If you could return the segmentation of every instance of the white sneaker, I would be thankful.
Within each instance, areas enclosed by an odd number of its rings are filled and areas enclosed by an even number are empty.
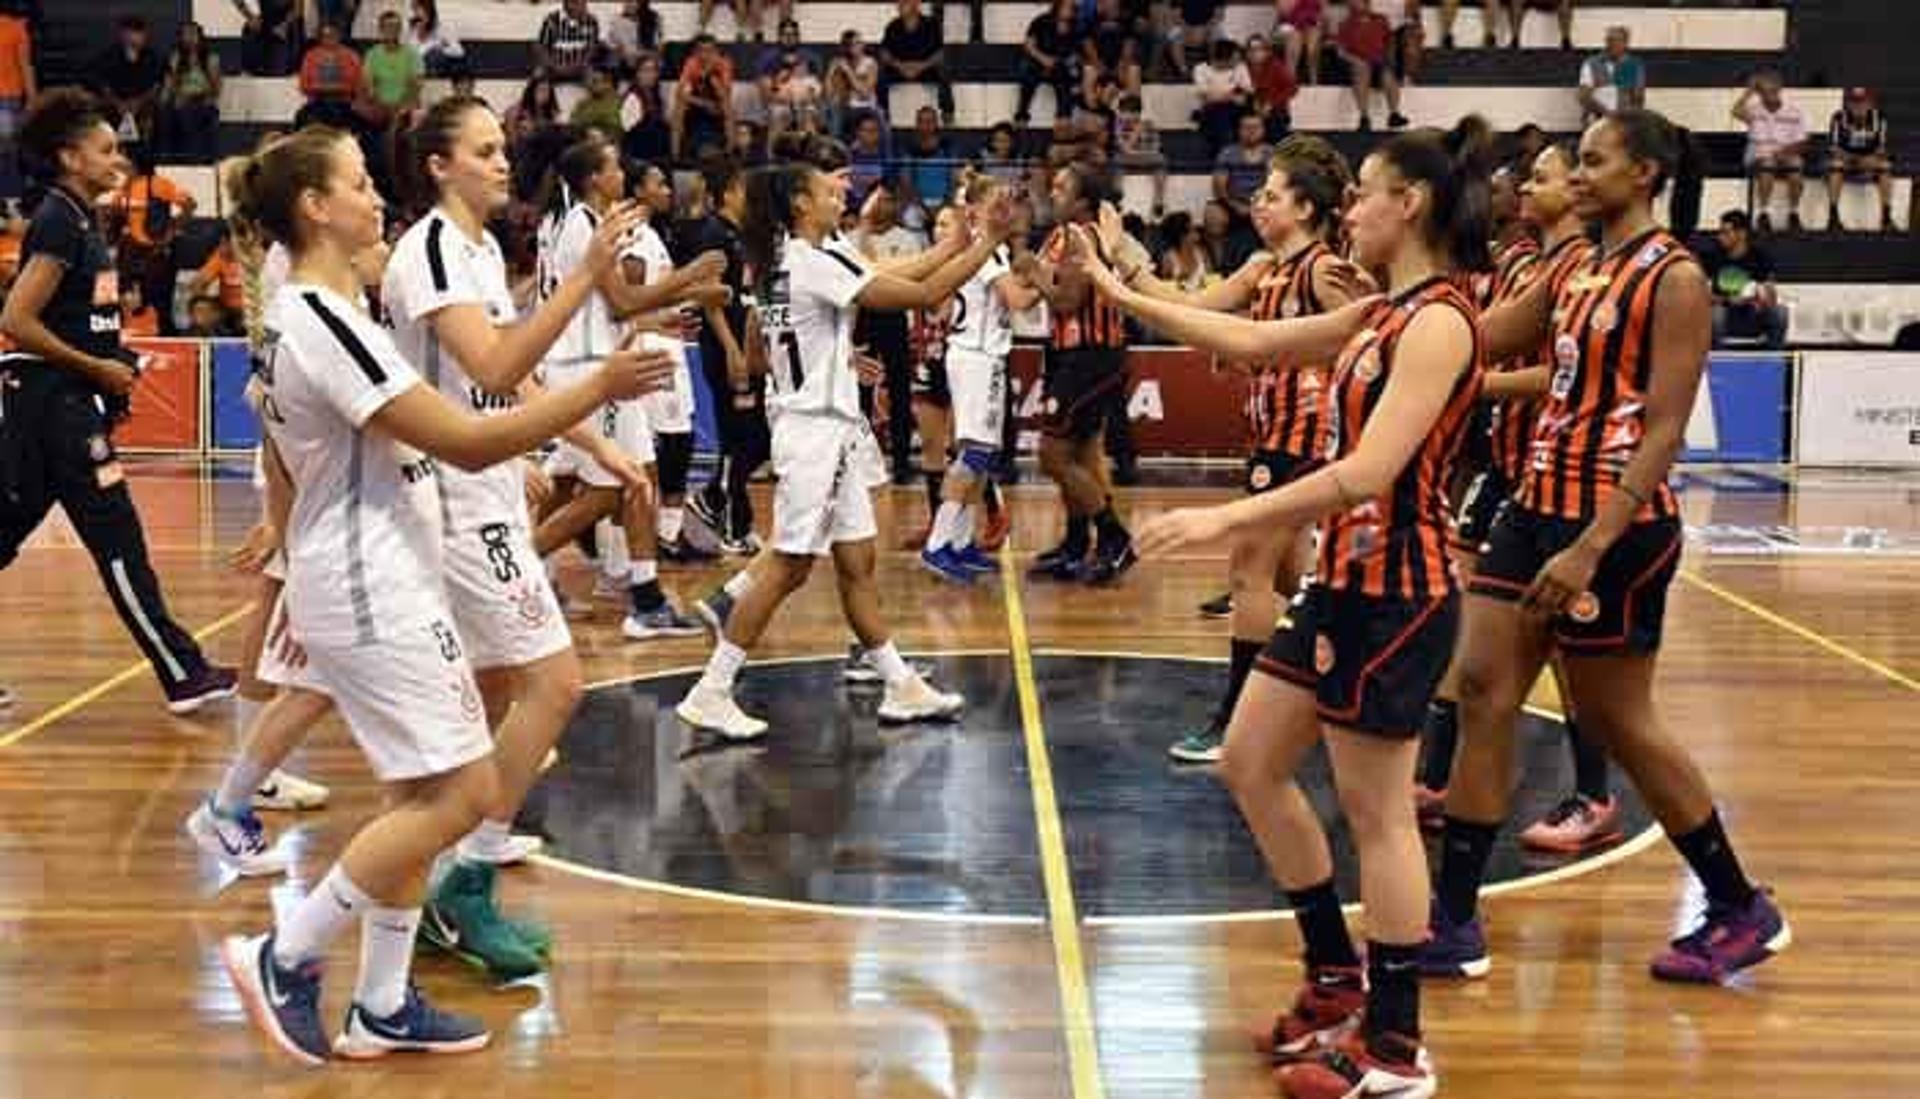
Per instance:
[[[849,685],[862,686],[872,686],[880,684],[885,680],[870,650],[856,642],[849,645],[848,655],[843,665],[843,681]],[[933,666],[927,662],[908,659],[906,663],[910,671],[921,678],[930,677],[933,673]]]
[[[323,809],[329,800],[330,792],[328,787],[277,768],[269,774],[252,796],[251,805],[254,810],[304,811]]]
[[[947,720],[956,717],[964,708],[966,700],[959,694],[938,691],[925,681],[918,673],[899,684],[888,686],[878,709],[878,717],[884,723],[905,723],[934,720]]]
[[[286,854],[269,843],[264,826],[251,812],[240,818],[230,819],[214,813],[210,803],[203,801],[186,821],[186,830],[200,849],[242,877],[266,876],[286,872],[288,862]]]
[[[731,693],[696,684],[675,710],[677,716],[693,728],[715,732],[728,739],[749,740],[764,736],[768,730],[767,722],[747,714],[739,708]]]
[[[496,843],[481,843],[470,836],[459,843],[459,853],[461,857],[475,862],[486,863],[496,866],[509,866],[521,863],[531,856],[540,852],[544,846],[544,840],[538,836],[518,833],[508,835]]]

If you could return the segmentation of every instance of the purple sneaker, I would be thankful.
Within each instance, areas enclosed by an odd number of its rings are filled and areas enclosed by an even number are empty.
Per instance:
[[[1672,942],[1671,948],[1654,959],[1650,968],[1654,978],[1675,982],[1717,984],[1741,970],[1757,965],[1787,948],[1792,942],[1791,930],[1775,905],[1768,890],[1756,889],[1748,902],[1739,908],[1709,906],[1704,921],[1692,932]]]
[[[175,715],[185,715],[196,711],[206,703],[233,696],[237,689],[237,673],[231,668],[208,665],[180,683],[166,688],[168,710]]]
[[[1491,967],[1482,922],[1478,916],[1458,925],[1450,921],[1443,907],[1436,898],[1431,904],[1428,937],[1420,949],[1419,961],[1422,977],[1432,979],[1484,979]]]

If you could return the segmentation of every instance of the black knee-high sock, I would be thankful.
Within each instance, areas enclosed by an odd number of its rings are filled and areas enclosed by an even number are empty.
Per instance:
[[[1360,964],[1331,878],[1303,890],[1287,890],[1287,898],[1304,941],[1307,965],[1311,968],[1328,967],[1356,968]]]
[[[1754,889],[1745,874],[1724,831],[1717,809],[1702,824],[1691,831],[1673,837],[1673,842],[1701,882],[1711,903],[1726,907],[1741,907],[1751,900]]]
[[[1091,518],[1083,515],[1069,515],[1063,547],[1070,556],[1083,556],[1091,543]]]
[[[1369,940],[1368,950],[1368,996],[1363,1025],[1365,1034],[1370,1040],[1384,1034],[1392,1034],[1417,1041],[1420,1037],[1418,944],[1392,944]],[[1396,1055],[1397,1051],[1375,1050],[1376,1054]]]
[[[1608,761],[1604,750],[1590,739],[1582,736],[1575,721],[1569,719],[1566,723],[1566,732],[1575,767],[1575,789],[1579,795],[1591,801],[1605,801],[1610,795]]]
[[[1457,925],[1472,919],[1477,911],[1477,900],[1490,852],[1500,825],[1467,821],[1448,815],[1444,823],[1442,864],[1438,890],[1438,899],[1450,922]]]
[[[1094,518],[1094,522],[1098,535],[1099,543],[1104,546],[1122,543],[1129,539],[1129,534],[1113,509],[1110,498]]]
[[[930,519],[938,513],[942,500],[945,475],[945,470],[922,470],[927,493],[928,512]]]
[[[1421,772],[1420,782],[1430,790],[1444,790],[1448,785],[1458,742],[1458,706],[1454,700],[1434,698],[1429,705],[1424,733],[1425,751]]]
[[[1230,642],[1230,661],[1228,687],[1216,716],[1216,724],[1222,728],[1229,722],[1256,660],[1265,647],[1263,642],[1232,638]]]

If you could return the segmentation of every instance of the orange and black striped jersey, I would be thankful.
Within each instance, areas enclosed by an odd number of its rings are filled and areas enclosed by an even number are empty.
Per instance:
[[[1319,455],[1322,426],[1320,399],[1328,375],[1323,365],[1283,369],[1265,363],[1254,369],[1245,408],[1250,430],[1250,448],[1256,452],[1281,452],[1300,459]],[[1325,311],[1314,290],[1314,276],[1319,259],[1335,255],[1325,243],[1316,240],[1278,264],[1257,286],[1250,316],[1257,322],[1308,316]]]
[[[1523,481],[1532,434],[1541,405],[1537,399],[1495,401],[1490,415],[1491,459],[1511,491],[1516,491]],[[1594,245],[1583,235],[1575,235],[1559,242],[1542,254],[1537,249],[1517,279],[1506,286],[1500,301],[1505,301],[1529,289],[1540,279],[1547,280],[1554,298],[1574,270],[1591,259]],[[1517,370],[1549,363],[1545,343],[1541,349],[1503,364],[1490,364],[1492,370]]]
[[[1655,227],[1609,254],[1597,251],[1569,273],[1555,295],[1552,316],[1552,376],[1548,395],[1537,419],[1520,500],[1530,511],[1566,519],[1588,519],[1595,515],[1615,491],[1620,477],[1645,436],[1645,397],[1651,380],[1655,296],[1662,277],[1675,266],[1696,262],[1690,252],[1670,233]],[[1636,515],[1636,522],[1678,515],[1677,500],[1664,482]]]
[[[1330,516],[1323,522],[1317,578],[1330,588],[1354,590],[1368,595],[1422,601],[1441,597],[1457,587],[1448,559],[1450,515],[1447,487],[1479,393],[1481,343],[1478,316],[1467,296],[1449,280],[1438,275],[1376,305],[1338,357],[1322,404],[1329,423],[1323,453],[1330,463],[1355,451],[1395,369],[1443,369],[1445,364],[1396,362],[1397,341],[1421,309],[1453,308],[1466,318],[1473,332],[1472,360],[1456,382],[1443,409],[1420,446],[1386,492]]]
[[[1089,286],[1086,300],[1079,309],[1068,312],[1051,310],[1051,347],[1056,350],[1075,350],[1085,348],[1124,348],[1127,343],[1125,319],[1121,310]],[[1064,263],[1066,252],[1065,225],[1055,229],[1046,241],[1043,252],[1045,260],[1053,264]],[[1095,234],[1094,246],[1103,261],[1111,262]]]
[[[1528,281],[1533,266],[1540,256],[1540,244],[1530,235],[1520,235],[1494,248],[1491,270],[1470,274],[1471,297],[1475,306],[1483,312],[1511,295]]]

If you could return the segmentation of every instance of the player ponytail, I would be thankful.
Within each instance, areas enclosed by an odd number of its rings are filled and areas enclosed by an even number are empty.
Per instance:
[[[1657,198],[1676,170],[1680,154],[1680,142],[1674,126],[1666,117],[1654,111],[1638,108],[1626,108],[1609,112],[1599,122],[1616,128],[1628,156],[1636,162],[1653,165],[1656,169],[1648,196]]]
[[[1479,115],[1468,115],[1451,130],[1422,129],[1395,136],[1376,151],[1408,184],[1427,188],[1429,200],[1422,232],[1429,246],[1443,252],[1457,271],[1486,271],[1491,265],[1490,241],[1492,224],[1489,178],[1492,145],[1490,128]]]
[[[795,197],[806,192],[818,170],[808,163],[784,163],[755,169],[748,173],[746,184],[747,205],[741,236],[744,264],[755,273],[758,294],[765,301],[774,273],[779,266],[784,243],[793,226],[793,208]]]

